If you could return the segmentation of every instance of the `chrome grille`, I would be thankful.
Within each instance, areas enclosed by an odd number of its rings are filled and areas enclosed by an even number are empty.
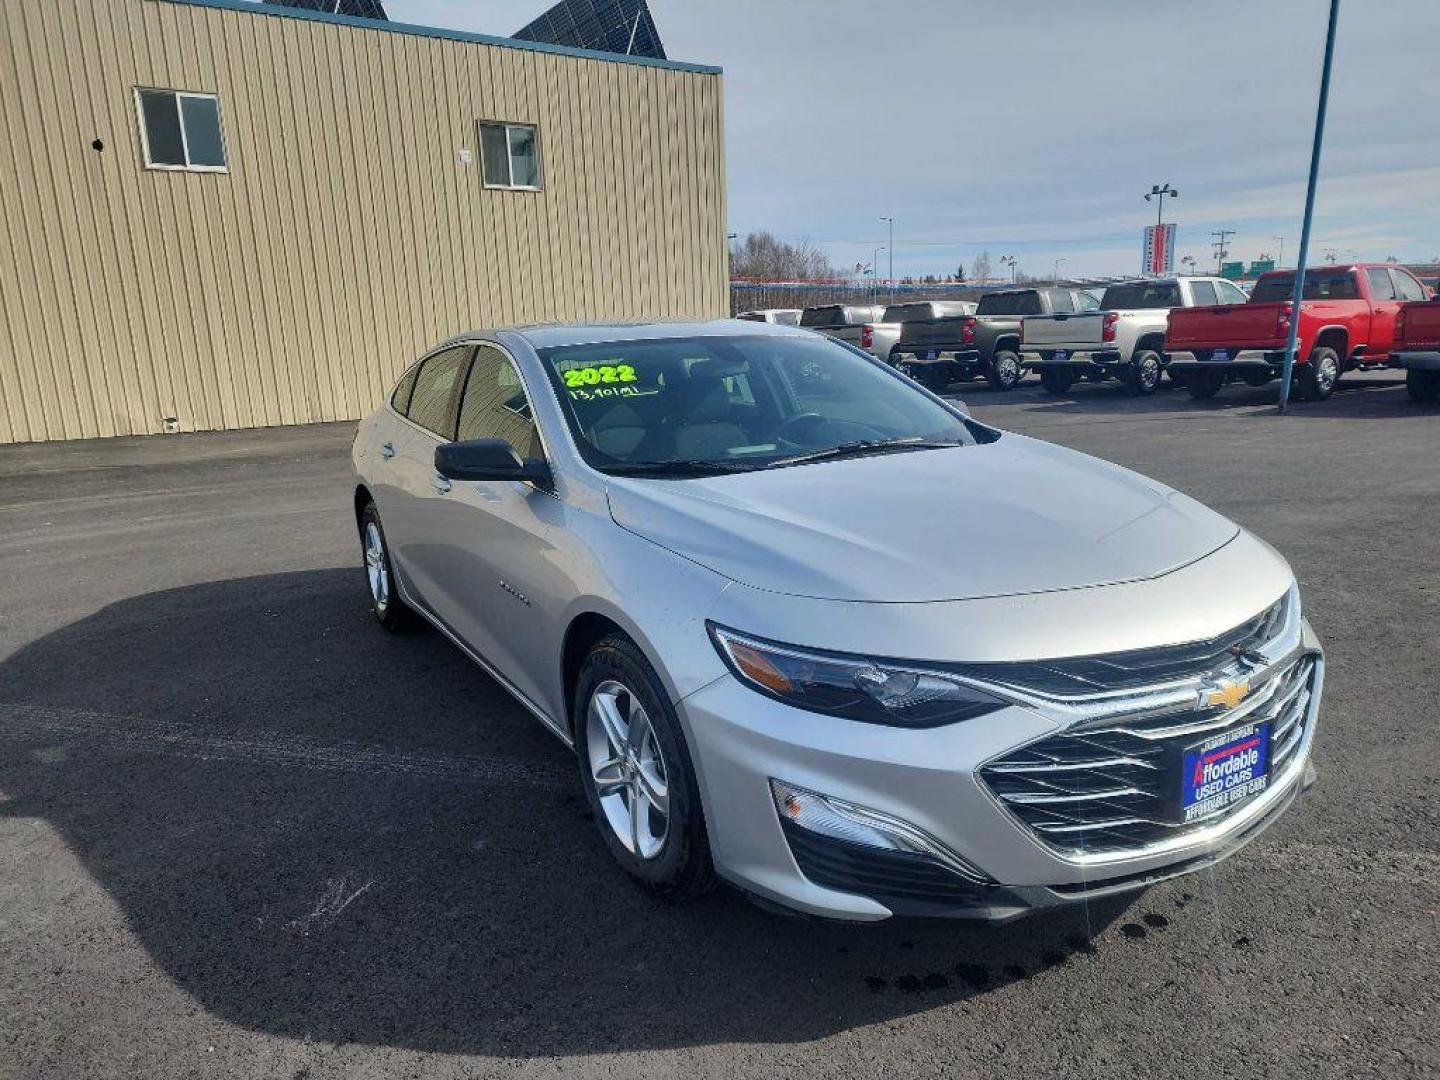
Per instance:
[[[1185,749],[1209,735],[1243,723],[1270,723],[1270,785],[1281,777],[1304,742],[1317,669],[1315,656],[1306,654],[1277,665],[1258,682],[1240,708],[1196,710],[1191,703],[1133,717],[1107,717],[1076,725],[986,764],[979,775],[1005,807],[1050,846],[1067,854],[1103,853],[1143,847],[1210,826],[1241,810],[1249,801],[1238,803],[1212,816],[1187,823],[1181,817],[1181,764]]]

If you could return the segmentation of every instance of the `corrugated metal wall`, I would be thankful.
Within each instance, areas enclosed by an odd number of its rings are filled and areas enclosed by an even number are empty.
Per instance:
[[[354,418],[370,410],[405,364],[428,345],[464,328],[530,321],[723,315],[727,306],[720,79],[719,74],[651,67],[159,0],[0,0],[0,443],[161,432],[168,416],[183,430],[224,429]],[[159,172],[143,168],[133,91],[138,85],[219,93],[229,173]],[[538,124],[545,191],[537,193],[483,188],[476,120]]]

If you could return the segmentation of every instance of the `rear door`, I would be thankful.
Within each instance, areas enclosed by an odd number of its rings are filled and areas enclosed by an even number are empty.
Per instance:
[[[1371,296],[1371,315],[1367,350],[1364,356],[1366,362],[1386,358],[1394,346],[1395,324],[1400,305],[1398,293],[1389,269],[1384,267],[1369,267],[1364,271]]]
[[[386,478],[383,495],[376,495],[389,548],[411,597],[433,610],[437,594],[434,548],[429,541],[436,501],[446,484],[434,469],[435,446],[452,438],[459,383],[474,347],[468,344],[440,350],[420,363],[403,422],[396,422],[387,441],[388,455],[380,467]]]

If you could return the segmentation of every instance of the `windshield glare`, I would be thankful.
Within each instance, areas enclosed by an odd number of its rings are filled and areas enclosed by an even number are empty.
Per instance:
[[[678,338],[565,346],[538,351],[583,458],[601,471],[636,471],[639,466],[681,462],[714,464],[719,470],[761,468],[795,456],[859,442],[906,440],[968,444],[977,440],[962,419],[883,367],[826,338],[758,336]]]

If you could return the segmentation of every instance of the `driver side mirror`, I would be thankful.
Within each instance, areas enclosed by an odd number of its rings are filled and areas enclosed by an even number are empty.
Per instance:
[[[553,487],[553,474],[545,459],[522,459],[509,442],[498,437],[441,444],[435,448],[434,467],[439,474],[450,480],[483,481],[519,481],[532,483],[547,490]]]

